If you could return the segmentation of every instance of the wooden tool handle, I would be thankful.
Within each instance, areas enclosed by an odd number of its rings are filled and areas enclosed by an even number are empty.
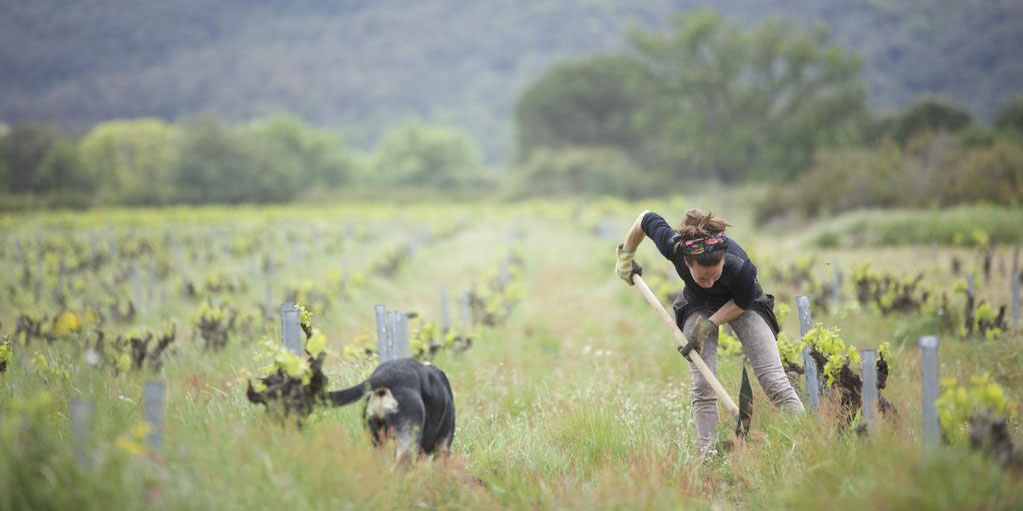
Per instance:
[[[660,318],[672,331],[680,346],[688,345],[688,340],[672,318],[639,274],[631,277],[635,285],[658,314]],[[718,380],[696,351],[690,351],[688,357],[703,376],[710,384],[718,397],[732,415],[738,417],[739,409]]]

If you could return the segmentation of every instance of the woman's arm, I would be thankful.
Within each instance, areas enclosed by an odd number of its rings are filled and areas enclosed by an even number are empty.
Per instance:
[[[729,301],[716,311],[709,319],[710,321],[719,326],[728,323],[737,318],[744,312],[744,309],[735,304],[734,299]]]
[[[627,251],[635,251],[641,242],[646,238],[642,228],[642,221],[645,215],[651,211],[647,210],[640,213],[630,228],[623,246],[623,249]]]

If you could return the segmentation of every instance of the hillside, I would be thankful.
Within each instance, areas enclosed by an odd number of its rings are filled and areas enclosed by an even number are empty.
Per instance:
[[[228,0],[214,3],[189,0],[174,2],[118,0],[67,2],[41,0],[0,5],[0,120],[10,123],[41,120],[75,131],[109,118],[156,116],[171,120],[205,111],[235,122],[282,111],[293,111],[311,122],[343,131],[353,144],[367,148],[384,129],[409,116],[460,126],[472,132],[490,160],[500,162],[510,153],[514,139],[511,113],[520,90],[557,60],[624,47],[624,30],[632,22],[656,27],[673,14],[704,4],[693,0],[544,2],[539,0],[463,2],[453,0],[310,2]],[[872,106],[879,110],[904,106],[922,92],[950,97],[986,120],[1013,94],[1023,90],[1023,55],[1014,49],[1023,38],[1023,2],[932,0],[908,3],[879,0],[723,0],[713,3],[724,15],[752,23],[770,14],[828,26],[837,42],[862,56]]]

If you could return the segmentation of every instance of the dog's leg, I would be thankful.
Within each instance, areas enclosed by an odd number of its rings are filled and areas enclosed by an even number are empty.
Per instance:
[[[408,467],[420,451],[426,416],[422,400],[417,392],[406,388],[394,389],[393,396],[396,402],[396,411],[388,416],[388,422],[395,427],[395,439],[397,440],[396,463]]]
[[[452,439],[449,435],[448,437],[441,439],[433,455],[433,459],[438,461],[444,465],[446,465],[451,455],[451,443]]]
[[[397,442],[397,446],[395,458],[395,466],[406,468],[410,467],[417,451],[418,440],[415,428],[407,426],[401,426],[398,430],[395,436]]]

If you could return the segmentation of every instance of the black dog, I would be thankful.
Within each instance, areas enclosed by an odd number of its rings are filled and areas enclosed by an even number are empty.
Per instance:
[[[368,393],[364,414],[375,446],[379,447],[392,437],[398,441],[396,460],[407,463],[412,455],[411,448],[414,442],[418,444],[418,451],[423,454],[432,455],[439,451],[444,455],[449,454],[455,428],[455,410],[452,390],[444,372],[432,365],[423,365],[411,357],[381,363],[366,381],[347,389],[328,393],[328,402],[338,407],[355,402]]]

